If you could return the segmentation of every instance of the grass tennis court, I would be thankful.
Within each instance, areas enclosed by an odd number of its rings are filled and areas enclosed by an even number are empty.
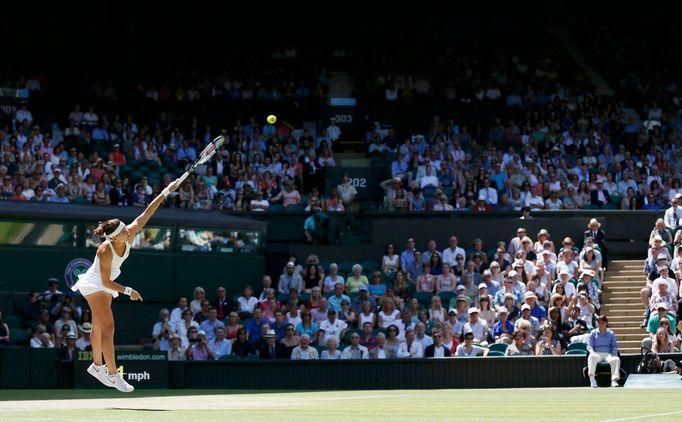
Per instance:
[[[556,420],[569,421],[671,420],[678,421],[682,419],[682,404],[679,400],[680,389],[639,389],[540,388],[534,389],[454,390],[397,390],[286,392],[270,392],[207,390],[139,390],[127,396],[110,390],[0,390],[0,421],[124,421],[128,422],[225,420],[230,421],[392,421],[538,421]]]

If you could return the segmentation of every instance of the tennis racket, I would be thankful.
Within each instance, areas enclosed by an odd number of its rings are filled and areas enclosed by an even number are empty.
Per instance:
[[[224,137],[222,135],[217,137],[206,146],[203,150],[198,158],[186,172],[181,176],[179,180],[179,184],[182,184],[187,177],[193,172],[195,171],[198,166],[205,163],[219,150],[222,145],[224,141]]]

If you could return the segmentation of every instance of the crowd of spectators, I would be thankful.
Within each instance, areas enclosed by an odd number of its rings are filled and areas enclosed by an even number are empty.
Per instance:
[[[656,221],[655,226],[650,235],[648,248],[643,270],[646,277],[645,285],[641,290],[641,297],[645,310],[643,320],[640,327],[646,329],[647,335],[642,342],[642,346],[657,354],[674,352],[680,349],[682,338],[682,323],[680,323],[682,315],[682,280],[682,227],[679,222],[682,217],[682,195],[676,195],[672,201],[672,206],[666,210],[663,216]],[[656,364],[659,369],[666,371],[675,371],[675,364],[671,361],[662,361],[657,356]]]
[[[59,280],[55,278],[48,278],[47,283],[47,288],[44,292],[30,291],[29,300],[19,315],[14,317],[19,319],[14,328],[20,329],[21,334],[26,333],[28,346],[32,348],[51,349],[58,349],[57,359],[71,361],[77,359],[77,353],[83,351],[91,351],[90,336],[92,329],[92,318],[91,311],[87,307],[82,307],[78,302],[74,302],[74,297],[59,290]],[[21,342],[23,338],[11,338],[10,332],[4,322],[0,312],[0,345],[8,345]],[[3,324],[6,331],[3,337]]]
[[[447,247],[442,249],[431,239],[420,252],[411,237],[399,252],[393,244],[387,245],[384,256],[374,263],[323,263],[313,254],[301,266],[292,255],[277,277],[264,276],[258,290],[246,285],[241,295],[228,295],[224,287],[218,287],[214,299],[209,299],[204,289],[197,286],[192,298],[181,297],[173,310],[162,309],[152,331],[155,348],[168,352],[171,359],[186,360],[227,359],[341,359],[406,358],[494,355],[559,355],[575,348],[585,349],[600,309],[600,295],[604,272],[601,249],[593,240],[594,233],[602,232],[597,221],[592,219],[579,247],[569,236],[555,243],[548,231],[543,229],[532,239],[523,227],[518,228],[517,236],[507,242],[500,241],[490,253],[482,252],[484,245],[477,238],[468,251],[461,247],[456,236],[451,236]]]

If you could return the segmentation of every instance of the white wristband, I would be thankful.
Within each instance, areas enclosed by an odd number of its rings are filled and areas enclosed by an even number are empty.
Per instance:
[[[165,187],[161,193],[164,197],[164,198],[168,196],[171,192],[168,188],[167,186],[166,189]]]
[[[126,295],[130,296],[132,292],[133,289],[131,287],[127,286],[126,286],[123,293]]]

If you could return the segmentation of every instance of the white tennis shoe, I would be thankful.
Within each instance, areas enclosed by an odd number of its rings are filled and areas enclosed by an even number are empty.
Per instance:
[[[106,366],[102,365],[102,366],[95,365],[94,362],[87,368],[87,372],[102,383],[104,385],[108,387],[115,387],[114,382],[109,378]]]
[[[108,375],[109,381],[113,383],[113,387],[122,392],[129,393],[134,391],[134,387],[125,381],[119,373],[117,373],[112,375]]]

